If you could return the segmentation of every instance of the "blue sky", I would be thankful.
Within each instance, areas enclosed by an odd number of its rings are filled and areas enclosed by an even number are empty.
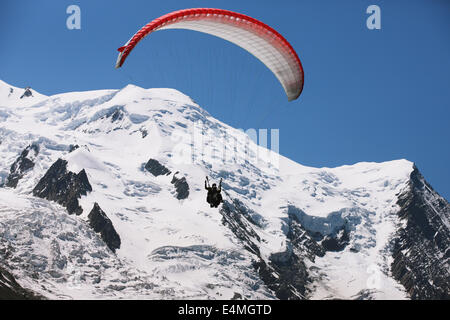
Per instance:
[[[404,158],[415,162],[432,186],[450,200],[450,150],[449,146],[450,126],[450,2],[445,0],[423,1],[308,0],[260,1],[255,0],[199,1],[150,1],[0,0],[0,79],[19,87],[30,86],[47,95],[70,91],[119,88],[131,83],[144,87],[171,87],[186,93],[218,119],[238,128],[280,128],[280,153],[302,164],[317,167],[331,167],[363,161],[383,161]],[[297,51],[305,69],[305,88],[299,100],[288,102],[280,85],[268,69],[247,52],[223,40],[195,32],[178,30],[157,32],[138,45],[121,70],[114,69],[117,51],[140,27],[155,18],[171,11],[191,7],[216,7],[240,12],[257,18],[277,29]],[[367,30],[365,9],[373,3],[381,7],[381,30]],[[71,3],[81,7],[81,30],[67,30],[66,25],[66,9]]]

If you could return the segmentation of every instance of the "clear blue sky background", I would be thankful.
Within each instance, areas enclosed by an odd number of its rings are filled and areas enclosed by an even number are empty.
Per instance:
[[[331,167],[363,161],[382,161],[404,158],[414,161],[436,190],[450,200],[450,140],[450,1],[442,0],[341,1],[293,0],[267,1],[263,0],[153,1],[50,0],[46,1],[0,0],[0,79],[19,87],[29,86],[48,95],[62,92],[123,87],[130,82],[143,87],[171,87],[186,93],[217,118],[237,128],[280,128],[280,153],[304,165]],[[191,7],[215,7],[237,11],[257,18],[277,29],[296,48],[305,69],[305,87],[300,99],[289,103],[276,79],[260,62],[243,50],[223,40],[191,31],[164,31],[153,34],[139,45],[119,71],[114,69],[117,51],[140,27],[155,18],[171,11]],[[366,28],[366,9],[371,3],[381,6],[382,29],[373,31]],[[71,4],[80,5],[82,15],[81,30],[67,30],[66,25],[66,8]]]

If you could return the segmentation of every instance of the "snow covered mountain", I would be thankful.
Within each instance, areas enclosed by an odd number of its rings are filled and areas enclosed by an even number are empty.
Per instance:
[[[255,144],[246,134],[215,119],[188,97],[174,89],[145,89],[131,85],[122,89],[64,93],[47,97],[29,88],[20,90],[0,80],[0,297],[18,298],[83,299],[113,298],[174,299],[450,299],[449,238],[450,205],[431,188],[411,161],[403,160],[328,168],[305,167]],[[218,209],[210,208],[205,200],[204,179],[207,175],[215,182],[223,178],[224,202]]]

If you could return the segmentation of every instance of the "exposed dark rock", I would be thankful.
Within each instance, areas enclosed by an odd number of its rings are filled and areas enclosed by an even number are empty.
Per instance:
[[[177,171],[173,176],[171,183],[175,186],[176,194],[176,198],[180,200],[185,199],[189,196],[189,185],[185,177],[179,178],[175,177],[178,173]],[[170,175],[171,171],[163,165],[154,159],[150,159],[145,165],[145,169],[155,176]]]
[[[320,243],[324,251],[342,251],[350,242],[351,227],[350,226],[351,222],[346,217],[342,217],[340,212],[334,212],[326,217],[320,217],[310,216],[295,206],[289,205],[288,210],[289,219],[294,221],[301,226],[302,230],[305,230],[310,239],[316,243]]]
[[[225,200],[220,210],[219,211],[222,215],[222,223],[229,228],[242,243],[245,249],[258,256],[260,256],[259,243],[261,239],[252,227],[251,223],[247,220],[233,204]]]
[[[351,297],[354,300],[375,300],[375,299],[373,295],[377,291],[373,289],[365,289],[361,290],[355,295]]]
[[[121,240],[113,225],[111,221],[97,203],[95,203],[91,211],[88,216],[90,226],[94,229],[95,232],[100,233],[102,239],[105,243],[114,253],[116,249],[119,249],[121,244]]]
[[[77,200],[82,196],[93,190],[88,180],[86,173],[84,169],[77,174],[67,170],[67,161],[60,159],[58,159],[48,170],[44,176],[38,183],[33,191],[33,195],[53,201],[65,206],[70,214],[74,213],[78,215],[82,213],[82,209]]]
[[[141,130],[140,128],[141,135],[142,133],[142,138],[143,138],[147,137],[148,133],[148,130],[143,128]]]
[[[247,221],[258,227],[263,227],[263,224],[266,223],[264,218],[263,217],[252,210],[248,208],[238,199],[234,198],[233,201],[233,205],[237,212],[238,212],[245,217]]]
[[[33,168],[35,164],[29,156],[35,157],[39,152],[39,145],[32,144],[27,147],[23,150],[21,154],[15,161],[12,165],[10,169],[10,173],[7,178],[6,182],[6,186],[9,187],[16,188],[19,181],[24,175],[25,173]]]
[[[303,227],[295,214],[288,213],[288,217],[285,222],[287,228],[287,239],[289,240],[286,251],[277,253],[271,255],[269,265],[262,261],[257,265],[260,276],[267,286],[274,291],[279,299],[306,299],[308,294],[307,286],[312,280],[309,275],[308,269],[304,261],[307,259],[314,263],[316,255],[320,257],[325,256],[325,251],[323,247],[316,242]]]
[[[26,87],[24,92],[22,96],[19,98],[21,99],[25,97],[28,97],[33,96],[32,92],[30,87]]]
[[[17,283],[13,276],[4,268],[0,267],[0,300],[39,300],[44,298],[32,291],[31,290],[25,289]]]
[[[393,256],[394,260],[391,266],[393,277],[402,284],[412,299],[450,299],[450,273],[449,262],[450,234],[447,223],[450,219],[450,204],[436,192],[432,188],[424,179],[416,167],[414,167],[407,190],[400,194],[397,203],[401,208],[397,215],[406,222],[406,226],[399,229],[393,241]]]
[[[185,177],[179,178],[176,177],[176,174],[174,174],[173,179],[172,177],[171,183],[174,184],[176,191],[176,198],[180,200],[188,198],[189,194],[189,186]]]
[[[350,240],[349,232],[345,226],[342,229],[333,236],[331,235],[327,236],[321,241],[321,245],[322,245],[325,251],[342,251],[348,244]]]
[[[166,175],[168,175],[172,172],[156,160],[152,159],[150,159],[145,166],[146,171],[147,170],[155,176]]]
[[[76,150],[80,147],[78,144],[72,145],[72,143],[69,147],[69,153],[70,153]]]
[[[307,268],[303,260],[297,255],[293,251],[291,246],[288,246],[286,251],[274,254],[271,255],[269,265],[261,259],[255,266],[261,278],[268,287],[275,292],[277,298],[284,300],[291,300],[306,299],[306,287],[309,281]]]
[[[119,120],[122,120],[124,116],[123,111],[121,109],[117,109],[112,113],[111,118],[111,122],[115,122]]]
[[[247,213],[250,211],[240,202],[234,201],[231,203],[226,200],[219,212],[223,215],[222,223],[229,228],[242,243],[244,248],[256,256],[253,265],[261,279],[276,295],[280,299],[305,299],[307,294],[307,285],[311,280],[308,274],[308,269],[303,260],[307,258],[314,262],[314,256],[323,256],[325,253],[322,247],[313,240],[301,226],[295,216],[290,215],[286,222],[288,227],[287,236],[289,241],[286,251],[270,255],[268,263],[261,257],[260,252],[261,239],[255,230],[258,226]]]
[[[242,300],[242,295],[238,293],[234,292],[234,294],[232,298],[230,299],[233,300]]]
[[[288,212],[288,218],[287,222],[288,230],[287,237],[290,241],[294,250],[297,255],[307,257],[310,261],[314,262],[316,256],[323,257],[327,251],[313,239],[300,223],[296,215]]]

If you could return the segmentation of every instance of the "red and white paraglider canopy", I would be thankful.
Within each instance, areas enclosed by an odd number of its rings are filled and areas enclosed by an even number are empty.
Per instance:
[[[160,17],[152,21],[139,30],[125,45],[118,49],[120,53],[117,60],[116,68],[121,67],[130,53],[140,40],[152,32],[169,29],[188,29],[213,35],[229,41],[248,51],[266,65],[278,79],[285,91],[289,101],[297,99],[302,92],[304,79],[303,69],[299,58],[295,51],[285,38],[272,28],[257,19],[238,13],[226,10],[207,8],[198,8],[175,11]]]

